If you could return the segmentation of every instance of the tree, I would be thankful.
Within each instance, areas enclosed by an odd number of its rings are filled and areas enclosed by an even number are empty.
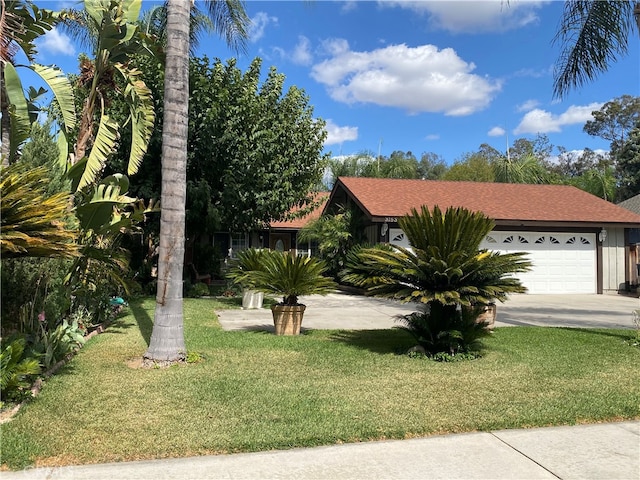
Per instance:
[[[426,180],[438,180],[442,178],[446,172],[448,167],[447,166],[444,159],[438,154],[431,152],[426,152],[422,154],[418,167],[417,173],[419,178]]]
[[[299,242],[305,242],[316,241],[318,244],[319,256],[325,261],[332,276],[336,277],[345,264],[346,259],[351,249],[366,242],[361,214],[358,209],[340,206],[336,212],[326,214],[316,219],[311,221],[300,230],[297,237]]]
[[[387,160],[381,161],[379,176],[383,178],[410,179],[414,179],[418,178],[418,163],[416,158],[410,151],[406,152],[400,151],[393,151]]]
[[[443,212],[436,206],[431,211],[424,205],[419,211],[414,209],[398,222],[411,244],[411,249],[393,245],[384,245],[358,251],[353,254],[343,275],[343,281],[365,288],[368,294],[420,305],[419,311],[405,318],[410,330],[425,349],[433,354],[442,351],[453,354],[465,351],[472,347],[479,334],[474,318],[476,306],[496,301],[504,301],[509,293],[523,292],[525,288],[510,274],[528,271],[531,266],[524,253],[501,254],[480,249],[480,243],[494,227],[493,221],[480,212],[472,212],[462,208],[450,208]]]
[[[475,153],[463,155],[461,159],[455,161],[446,173],[442,176],[442,180],[453,181],[465,181],[494,182],[495,176],[491,163],[485,156]]]
[[[207,58],[192,60],[191,76],[191,101],[189,128],[189,148],[187,168],[188,195],[187,200],[187,227],[190,232],[212,233],[221,229],[233,232],[247,232],[271,221],[283,219],[293,207],[305,207],[313,201],[312,193],[321,182],[328,159],[321,154],[326,133],[324,121],[314,118],[308,96],[295,86],[284,91],[284,75],[271,68],[262,82],[260,58],[255,58],[245,73],[241,72],[233,59],[224,64],[218,60],[211,65]]]
[[[610,149],[611,155],[615,158],[618,151],[625,142],[631,131],[640,119],[640,97],[636,97],[629,95],[623,95],[612,100],[606,103],[598,110],[592,112],[593,119],[586,122],[583,128],[584,132],[592,136],[600,137],[610,142]]]
[[[162,202],[158,272],[158,286],[153,330],[148,350],[144,354],[145,358],[152,361],[182,361],[186,354],[183,329],[182,279],[185,233],[185,211],[189,89],[189,20],[191,3],[180,0],[169,0],[167,7],[167,44],[165,74],[164,114],[162,156]],[[248,20],[241,3],[235,0],[208,3],[210,17],[213,19],[214,27],[227,35],[227,39],[246,39]]]
[[[561,52],[554,69],[554,96],[562,98],[573,88],[577,88],[594,79],[600,74],[607,71],[609,64],[627,52],[628,40],[632,33],[640,30],[640,2],[633,0],[567,0],[558,30],[553,40],[554,43],[560,43]]]
[[[619,193],[620,200],[624,200],[632,197],[640,193],[640,121],[638,121],[635,128],[629,134],[627,139],[618,152],[618,167],[621,179],[621,183]]]
[[[526,154],[512,159],[511,155],[501,156],[492,163],[496,182],[507,183],[514,183],[535,184],[548,183],[548,176],[547,171],[534,155],[530,154]]]
[[[616,179],[613,167],[605,165],[601,168],[591,168],[585,171],[579,176],[572,178],[568,183],[599,197],[609,201],[614,201],[616,196]]]

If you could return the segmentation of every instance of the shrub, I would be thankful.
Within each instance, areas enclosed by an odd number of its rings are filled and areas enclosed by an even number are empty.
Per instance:
[[[41,371],[39,360],[32,356],[30,356],[26,350],[26,339],[22,337],[17,338],[13,337],[6,345],[3,343],[0,353],[0,388],[2,392],[2,402],[7,401],[18,402],[31,395],[31,393],[29,389],[34,379]]]
[[[209,296],[209,287],[206,283],[198,282],[190,287],[187,292],[187,296],[191,298],[198,298],[204,296]]]
[[[459,308],[453,307],[453,311],[449,311],[445,308],[436,304],[431,308],[426,307],[421,311],[398,317],[397,320],[404,324],[400,327],[410,333],[430,357],[441,353],[452,356],[465,353],[477,352],[481,347],[480,340],[490,334],[486,323],[475,321],[483,309],[480,307],[467,307]]]

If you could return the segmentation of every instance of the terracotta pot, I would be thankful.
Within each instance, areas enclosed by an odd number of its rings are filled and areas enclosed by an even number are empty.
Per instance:
[[[304,305],[289,306],[283,305],[272,305],[272,311],[276,335],[299,335],[303,316],[306,306]]]

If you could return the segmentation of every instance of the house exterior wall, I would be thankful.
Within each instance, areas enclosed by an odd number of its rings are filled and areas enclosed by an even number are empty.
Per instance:
[[[365,235],[367,240],[370,245],[374,245],[381,242],[381,240],[379,237],[379,224],[373,224],[365,227]]]
[[[603,293],[614,293],[625,290],[626,275],[625,254],[625,239],[624,228],[607,228],[607,236],[605,240],[602,244],[602,257]]]

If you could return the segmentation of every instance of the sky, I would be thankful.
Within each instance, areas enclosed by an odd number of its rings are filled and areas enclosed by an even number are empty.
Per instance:
[[[585,134],[582,127],[603,104],[624,94],[640,96],[640,40],[631,37],[629,53],[593,82],[572,91],[562,100],[553,97],[553,71],[560,47],[552,43],[562,13],[564,1],[489,0],[485,1],[448,0],[407,2],[389,1],[246,1],[245,6],[252,23],[246,54],[240,54],[227,48],[223,41],[213,35],[203,38],[197,55],[223,59],[238,58],[238,67],[244,71],[255,57],[263,58],[262,74],[272,66],[286,76],[285,89],[293,85],[306,91],[315,116],[326,121],[328,134],[324,151],[334,156],[368,152],[388,156],[394,151],[412,152],[418,159],[425,152],[437,153],[449,164],[486,143],[503,152],[517,138],[534,139],[538,133],[546,135],[551,143],[571,151],[608,149],[608,142]],[[52,31],[39,43],[39,63],[56,64],[69,73],[77,72],[77,57],[81,49],[60,31]],[[73,2],[37,1],[37,5],[56,10]],[[151,2],[143,2],[143,10],[152,6]]]

